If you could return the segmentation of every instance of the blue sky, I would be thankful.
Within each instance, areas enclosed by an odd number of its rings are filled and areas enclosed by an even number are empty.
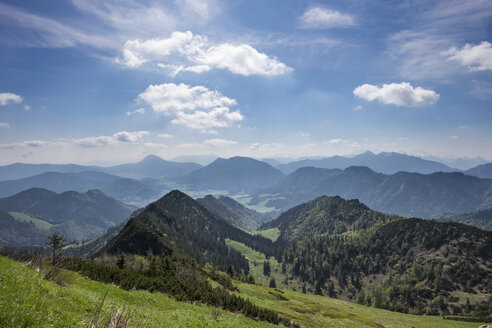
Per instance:
[[[290,158],[355,154],[365,151],[394,151],[423,156],[433,155],[445,158],[479,156],[492,161],[492,2],[484,0],[468,1],[274,1],[232,0],[108,1],[84,0],[62,1],[0,1],[0,164],[19,162],[66,162],[108,164],[138,160],[147,154],[156,154],[167,159],[212,155]]]

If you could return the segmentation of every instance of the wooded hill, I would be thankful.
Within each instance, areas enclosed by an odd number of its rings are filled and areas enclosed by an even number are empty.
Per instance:
[[[236,272],[243,272],[247,275],[249,268],[248,261],[238,252],[226,246],[225,242],[226,238],[234,239],[268,254],[273,250],[271,241],[260,236],[253,236],[232,225],[225,220],[211,213],[198,202],[180,191],[174,190],[157,201],[149,205],[135,217],[129,220],[120,233],[108,241],[102,249],[96,251],[96,254],[110,253],[111,254],[128,253],[144,255],[151,253],[155,255],[166,254],[178,254],[190,257],[203,265],[207,262],[220,267],[232,266]]]

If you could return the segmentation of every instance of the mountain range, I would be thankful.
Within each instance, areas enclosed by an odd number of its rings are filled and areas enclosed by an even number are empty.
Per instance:
[[[111,238],[94,254],[149,254],[178,257],[190,257],[202,265],[209,263],[222,268],[231,267],[230,272],[250,273],[251,264],[240,251],[227,246],[226,240],[231,240],[248,247],[267,256],[275,255],[279,265],[275,275],[289,286],[288,281],[296,281],[295,285],[308,289],[317,294],[350,299],[366,305],[419,314],[438,314],[467,309],[459,305],[467,298],[477,294],[484,298],[490,291],[490,281],[492,254],[492,233],[457,223],[439,223],[418,219],[409,219],[387,215],[370,209],[357,200],[345,200],[340,197],[320,197],[284,212],[278,219],[266,224],[263,228],[278,229],[281,235],[275,243],[259,236],[254,236],[234,227],[222,217],[216,215],[182,192],[175,190],[148,206],[128,221],[122,230]]]
[[[302,167],[312,167],[334,169],[344,169],[353,166],[363,166],[368,167],[374,171],[380,173],[391,174],[402,171],[426,174],[437,172],[445,172],[460,171],[437,161],[426,160],[418,157],[392,152],[383,152],[376,154],[369,151],[352,157],[335,156],[321,159],[308,159],[291,162],[287,164],[280,164],[275,166],[287,174],[291,173]]]
[[[167,161],[155,155],[149,155],[137,163],[123,164],[109,167],[93,166],[86,166],[71,164],[32,164],[16,163],[4,166],[0,166],[0,181],[5,180],[15,180],[41,174],[47,172],[72,173],[77,173],[85,171],[93,171],[102,172],[110,174],[134,179],[153,178],[163,178],[170,179],[185,175],[201,167],[201,165],[190,162],[179,162]]]
[[[237,156],[227,159],[219,158],[205,167],[196,170],[176,180],[178,183],[192,186],[193,188],[205,190],[225,190],[236,193],[239,192],[250,192],[257,189],[266,187],[274,184],[281,180],[285,175],[279,170],[264,162],[250,158]]]
[[[250,205],[260,204],[274,209],[279,213],[297,205],[323,195],[333,196],[338,195],[344,198],[352,199],[356,198],[373,209],[389,213],[410,217],[428,217],[436,214],[469,212],[492,207],[492,179],[482,179],[456,172],[445,173],[441,172],[424,175],[416,173],[400,172],[389,175],[375,172],[366,167],[350,167],[344,170],[306,167],[299,169],[283,179],[273,186],[254,192]]]
[[[30,188],[44,188],[56,192],[74,191],[83,192],[94,189],[100,190],[106,194],[120,201],[137,206],[142,206],[153,200],[157,199],[162,195],[160,191],[146,183],[131,179],[116,176],[101,172],[87,171],[75,173],[46,172],[41,174],[16,180],[4,181],[0,181],[0,197],[5,197],[10,196]]]
[[[30,245],[43,244],[46,240],[46,236],[56,230],[60,231],[69,240],[77,240],[94,238],[104,233],[107,229],[120,223],[131,215],[137,208],[118,201],[104,194],[98,190],[91,190],[84,193],[69,191],[58,194],[49,190],[38,188],[31,188],[10,197],[0,199],[0,210],[3,214],[3,227],[0,231],[0,238],[5,243],[19,245]],[[6,224],[8,219],[11,225]]]
[[[137,215],[129,220],[119,234],[108,240],[104,247],[96,251],[96,255],[107,253],[111,254],[128,253],[144,255],[151,253],[156,255],[163,254],[171,255],[172,254],[191,257],[199,263],[204,264],[208,262],[221,267],[233,266],[237,272],[243,271],[247,273],[249,269],[248,262],[240,253],[228,247],[225,243],[225,238],[231,238],[264,250],[268,247],[258,247],[259,244],[271,246],[271,241],[260,236],[253,236],[232,225],[222,218],[211,213],[198,202],[180,191],[174,190],[167,194],[157,201],[150,204]]]

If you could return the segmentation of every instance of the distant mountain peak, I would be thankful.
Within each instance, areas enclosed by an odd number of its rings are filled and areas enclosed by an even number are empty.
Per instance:
[[[142,163],[149,163],[162,162],[166,162],[165,160],[158,156],[156,155],[150,154],[146,156],[139,162]]]

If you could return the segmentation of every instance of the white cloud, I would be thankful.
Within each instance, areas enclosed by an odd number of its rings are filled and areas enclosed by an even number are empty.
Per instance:
[[[206,129],[218,127],[226,127],[235,122],[243,119],[244,117],[239,111],[231,112],[229,108],[223,107],[219,107],[211,110],[207,112],[203,111],[196,111],[190,114],[184,113],[178,113],[177,118],[172,120],[171,123],[178,125],[183,125],[195,129]]]
[[[233,145],[237,144],[237,142],[232,140],[220,139],[216,138],[214,139],[209,139],[204,141],[203,144],[208,146],[217,147]]]
[[[417,107],[428,106],[437,102],[439,98],[439,94],[432,90],[427,90],[420,87],[413,87],[409,82],[403,82],[398,84],[397,83],[385,84],[381,87],[369,84],[364,84],[358,87],[353,91],[354,95],[362,99],[369,101],[377,100],[384,104],[390,104],[398,106]]]
[[[170,134],[164,133],[163,134],[159,134],[158,137],[166,139],[170,139],[175,137],[174,136]]]
[[[203,86],[196,86],[192,87],[182,83],[178,85],[173,83],[167,83],[159,85],[150,85],[144,92],[139,94],[138,98],[145,101],[150,104],[153,110],[167,115],[171,115],[188,110],[194,110],[200,108],[208,109],[216,107],[228,107],[236,105],[236,100],[223,96],[219,91],[211,91]]]
[[[23,98],[20,96],[16,94],[10,93],[0,93],[0,106],[5,106],[9,104],[17,104],[22,102]]]
[[[450,49],[447,54],[450,57],[447,59],[457,61],[463,66],[467,67],[471,71],[477,71],[492,70],[492,44],[486,41],[484,41],[478,45],[473,45],[467,44],[460,49],[455,47]]]
[[[465,129],[469,127],[466,125],[462,125],[457,127],[460,129]]]
[[[459,138],[458,136],[455,135],[447,137],[452,140],[455,140]]]
[[[233,73],[247,76],[252,75],[277,76],[288,73],[293,70],[285,64],[263,53],[258,52],[256,49],[246,44],[237,45],[227,44],[219,44],[221,45],[211,47],[196,57],[195,61],[201,64],[214,67],[228,70]]]
[[[359,111],[363,109],[362,105],[357,105],[354,109],[355,111]]]
[[[309,133],[303,132],[298,132],[293,136],[300,137],[309,137]]]
[[[140,108],[134,111],[130,111],[126,112],[126,115],[130,116],[131,115],[139,114],[143,114],[145,113],[145,109],[144,108]]]
[[[239,111],[231,112],[229,107],[236,105],[236,101],[223,95],[217,91],[212,91],[203,86],[191,86],[183,84],[168,83],[159,85],[151,85],[142,93],[138,95],[138,98],[148,103],[154,111],[169,116],[177,117],[171,121],[173,124],[182,125],[195,129],[205,130],[218,127],[226,127],[235,122],[240,121],[244,118]]]
[[[0,127],[4,127],[8,128],[11,126],[9,124],[4,122],[0,122]]]
[[[79,146],[84,147],[97,147],[101,146],[114,145],[120,143],[133,143],[142,141],[142,138],[150,134],[148,131],[136,131],[130,132],[124,131],[120,131],[111,136],[86,137],[84,138],[72,139],[72,143]]]
[[[401,141],[406,141],[410,139],[407,137],[399,137],[398,139]]]
[[[300,27],[308,29],[310,28],[317,29],[323,29],[341,27],[345,27],[349,26],[354,25],[354,18],[347,14],[343,14],[337,11],[331,10],[326,8],[318,7],[315,7],[307,9],[299,19],[300,23]]]
[[[341,138],[336,138],[334,139],[329,140],[325,143],[332,145],[339,145],[345,143],[346,143],[349,141]]]
[[[189,31],[185,32],[175,31],[168,39],[159,38],[149,39],[144,41],[136,40],[130,40],[125,43],[122,50],[122,57],[115,60],[128,68],[138,68],[149,62],[155,63],[157,67],[170,70],[170,76],[175,76],[182,71],[188,71],[196,73],[201,73],[209,71],[213,68],[226,69],[236,74],[245,75],[256,75],[273,76],[285,74],[293,70],[289,67],[275,58],[258,51],[249,45],[245,44],[234,45],[226,43],[214,45],[209,42],[206,36],[196,35]]]
[[[24,110],[29,111],[31,109],[30,105],[25,105],[23,106]]]
[[[141,141],[143,137],[148,135],[151,134],[147,131],[136,131],[132,132],[123,131],[116,133],[112,136],[116,141],[123,142],[130,142],[132,143]]]

